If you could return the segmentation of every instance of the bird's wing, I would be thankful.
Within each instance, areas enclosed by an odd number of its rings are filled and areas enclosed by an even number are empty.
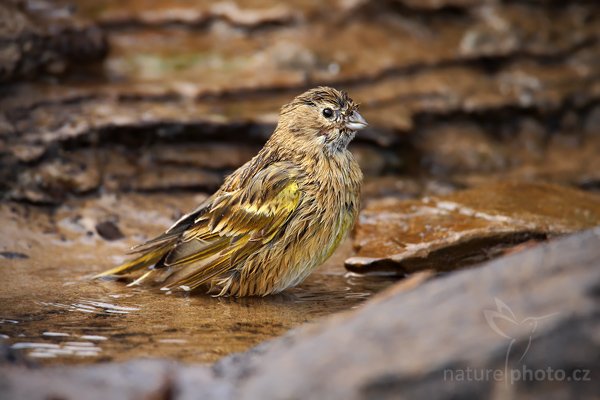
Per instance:
[[[219,192],[211,199],[210,206],[195,219],[193,224],[181,234],[180,240],[163,261],[166,267],[179,267],[180,271],[176,275],[169,287],[181,287],[191,290],[240,265],[249,256],[283,232],[286,223],[299,205],[302,195],[297,181],[302,172],[288,163],[275,163],[263,169],[250,179],[246,186],[227,192]]]

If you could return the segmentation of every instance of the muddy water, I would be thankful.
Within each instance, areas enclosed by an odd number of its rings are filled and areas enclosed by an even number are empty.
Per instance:
[[[122,197],[106,196],[96,199],[73,201],[55,210],[5,203],[0,210],[1,221],[0,263],[3,279],[0,288],[0,341],[31,360],[41,363],[91,363],[110,360],[123,360],[135,357],[167,357],[190,362],[211,362],[226,354],[241,351],[284,332],[298,325],[325,315],[355,307],[374,293],[392,283],[392,278],[350,276],[343,269],[343,261],[352,251],[347,241],[332,258],[302,285],[277,296],[241,299],[215,298],[203,295],[166,295],[150,288],[127,288],[123,282],[90,280],[90,276],[124,259],[123,255],[129,246],[161,231],[179,214],[201,200],[203,196],[181,195],[127,195]],[[125,235],[123,239],[109,240],[99,235],[96,225],[102,222],[115,226]]]

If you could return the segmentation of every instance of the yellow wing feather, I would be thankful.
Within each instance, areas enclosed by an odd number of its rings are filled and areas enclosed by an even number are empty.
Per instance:
[[[219,243],[226,242],[227,246],[219,246],[219,251],[204,252],[201,256],[197,251],[184,260],[176,256],[166,262],[166,266],[184,265],[186,270],[183,277],[178,273],[178,278],[168,285],[174,287],[184,287],[190,290],[208,282],[214,278],[241,267],[245,259],[273,239],[284,227],[286,222],[300,203],[301,193],[295,180],[287,175],[285,185],[276,185],[278,193],[264,193],[261,201],[249,195],[242,189],[234,193],[228,193],[229,199],[224,203],[220,203],[196,221],[195,225],[184,234],[184,241],[178,247],[183,247],[184,243],[206,240],[207,236],[218,234],[220,238],[212,241]],[[273,187],[267,173],[261,186],[265,191]],[[177,254],[177,247],[169,256]],[[255,202],[251,203],[252,198]]]
[[[156,272],[168,266],[174,271],[166,279],[166,286],[191,290],[242,267],[245,259],[275,238],[285,227],[286,223],[300,204],[302,195],[297,181],[301,172],[288,163],[275,163],[258,172],[245,186],[227,191],[219,191],[194,212],[183,217],[165,233],[138,247],[141,254],[138,258],[103,273],[98,276],[127,274],[143,268],[150,268],[150,272],[143,275],[136,283],[153,276],[152,272]]]

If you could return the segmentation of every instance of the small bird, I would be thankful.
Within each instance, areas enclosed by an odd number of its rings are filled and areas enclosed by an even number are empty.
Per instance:
[[[333,253],[354,223],[358,214],[363,173],[347,147],[357,131],[368,125],[358,111],[358,105],[345,93],[329,87],[319,87],[306,91],[282,107],[276,129],[257,155],[226,178],[222,186],[194,210],[183,216],[161,235],[131,249],[139,257],[102,273],[96,277],[125,275],[143,270],[143,274],[129,285],[148,281],[163,284],[162,290],[177,290],[190,291],[203,287],[216,296],[263,296],[280,292],[301,282]]]

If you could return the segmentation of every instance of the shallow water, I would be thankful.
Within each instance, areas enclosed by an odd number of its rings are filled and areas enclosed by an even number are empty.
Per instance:
[[[347,274],[343,267],[343,260],[352,252],[348,240],[329,261],[301,285],[279,295],[262,298],[216,298],[200,294],[167,295],[151,288],[127,288],[122,281],[91,281],[90,276],[120,261],[129,245],[163,230],[177,214],[195,204],[202,196],[129,195],[119,198],[107,196],[68,204],[53,212],[40,208],[17,205],[3,205],[1,211],[3,224],[0,263],[5,282],[0,288],[0,341],[26,357],[40,363],[89,363],[112,360],[124,360],[136,357],[167,357],[190,362],[211,362],[229,353],[242,351],[308,321],[336,312],[353,308],[373,294],[391,284],[395,279],[383,277],[360,277]],[[108,241],[99,236],[95,229],[96,223],[111,220],[124,232],[125,239]]]

